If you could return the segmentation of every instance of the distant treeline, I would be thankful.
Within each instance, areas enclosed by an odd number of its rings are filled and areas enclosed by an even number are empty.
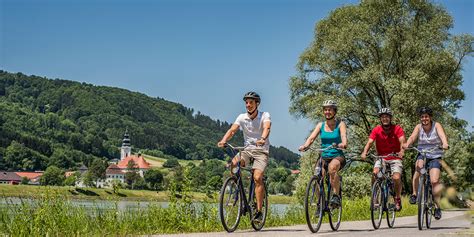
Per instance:
[[[161,98],[153,98],[144,94],[114,87],[96,86],[89,84],[57,79],[53,80],[42,77],[25,75],[21,73],[10,73],[0,70],[0,170],[43,170],[51,164],[66,169],[78,167],[82,163],[89,165],[94,158],[110,159],[119,157],[119,148],[125,129],[130,133],[134,151],[144,150],[170,157],[189,160],[224,159],[224,151],[216,147],[216,143],[230,126],[228,122],[216,120],[177,103],[171,102]],[[295,168],[298,166],[298,155],[283,147],[271,147],[271,155],[279,165]],[[242,134],[237,134],[233,141],[238,144],[243,142]]]

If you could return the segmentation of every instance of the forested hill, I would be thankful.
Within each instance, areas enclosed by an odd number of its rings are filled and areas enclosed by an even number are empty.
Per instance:
[[[29,76],[19,73],[14,74],[0,70],[0,169],[17,170],[43,170],[49,165],[56,165],[63,168],[73,168],[83,163],[88,164],[96,157],[103,157],[110,159],[119,157],[119,148],[126,128],[131,136],[132,145],[135,152],[140,150],[168,157],[172,156],[182,159],[224,159],[223,151],[216,147],[216,143],[230,126],[227,122],[216,120],[177,103],[170,102],[162,98],[153,98],[141,93],[110,87],[100,86],[64,80],[51,80],[43,77]],[[290,167],[297,165],[298,155],[283,147],[271,147],[271,155],[280,164]],[[242,142],[242,137],[239,133],[233,140],[236,144]]]

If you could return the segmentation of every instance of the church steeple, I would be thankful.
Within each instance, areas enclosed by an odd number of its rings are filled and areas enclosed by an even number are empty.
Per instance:
[[[131,147],[130,140],[128,132],[128,128],[125,132],[124,137],[122,143],[121,151],[121,155],[120,159],[122,160],[126,157],[131,155]]]

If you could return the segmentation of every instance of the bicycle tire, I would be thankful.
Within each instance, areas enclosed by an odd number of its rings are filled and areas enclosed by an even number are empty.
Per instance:
[[[254,230],[259,231],[263,228],[267,217],[268,203],[268,195],[266,186],[266,182],[264,182],[264,198],[262,204],[262,220],[261,222],[257,222],[253,220],[253,215],[256,211],[256,204],[257,206],[255,191],[254,191],[249,199],[250,201],[251,199],[251,205],[250,205],[252,209],[250,215],[250,221],[252,226]]]
[[[428,185],[427,200],[427,207],[425,217],[426,225],[427,229],[429,229],[431,228],[432,218],[434,214],[434,203],[432,191],[430,184],[426,184]]]
[[[241,194],[239,188],[238,181],[236,177],[230,177],[225,180],[220,192],[219,203],[219,214],[221,222],[224,228],[228,233],[233,232],[237,228],[240,221],[242,206]],[[235,221],[228,221],[228,215],[235,216]],[[228,208],[232,210],[226,210],[228,206]]]
[[[313,176],[307,186],[305,196],[305,215],[307,224],[311,232],[315,233],[318,232],[321,226],[323,215],[323,211],[325,204],[324,189],[324,185],[321,180],[318,176]],[[313,211],[312,208],[317,208]]]
[[[342,215],[342,177],[340,177],[340,186],[339,193],[340,203],[339,207],[333,209],[331,206],[329,209],[329,216],[328,214],[330,226],[333,231],[337,231],[340,226]],[[334,217],[337,216],[337,222],[334,222]],[[331,200],[331,198],[328,198],[328,200]]]
[[[418,191],[417,195],[418,195],[418,220],[418,229],[421,230],[423,229],[424,223],[425,204],[426,200],[425,191],[425,184],[424,175],[421,175],[419,179],[419,184]]]
[[[390,227],[388,228],[393,228],[394,226],[396,215],[396,208],[395,197],[396,193],[394,189],[394,184],[392,183],[386,185],[387,190],[386,201],[386,206],[387,210],[386,213],[387,225]]]
[[[370,206],[371,214],[371,219],[374,229],[378,229],[380,226],[382,221],[383,207],[383,194],[381,186],[381,184],[379,181],[375,181],[372,188],[371,202]]]

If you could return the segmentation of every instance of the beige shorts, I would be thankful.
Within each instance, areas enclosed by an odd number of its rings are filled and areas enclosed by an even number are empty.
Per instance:
[[[267,166],[268,162],[269,153],[266,151],[262,149],[253,149],[251,150],[246,150],[239,152],[236,157],[238,161],[240,157],[243,161],[244,161],[246,166],[250,164],[251,162],[251,158],[253,158],[254,159],[252,167],[252,169],[257,169],[262,171],[263,172]]]
[[[385,163],[390,165],[391,171],[392,174],[397,173],[402,174],[403,167],[402,160],[396,159],[394,160],[385,160]],[[377,160],[374,166],[374,168],[381,168],[381,159]]]

